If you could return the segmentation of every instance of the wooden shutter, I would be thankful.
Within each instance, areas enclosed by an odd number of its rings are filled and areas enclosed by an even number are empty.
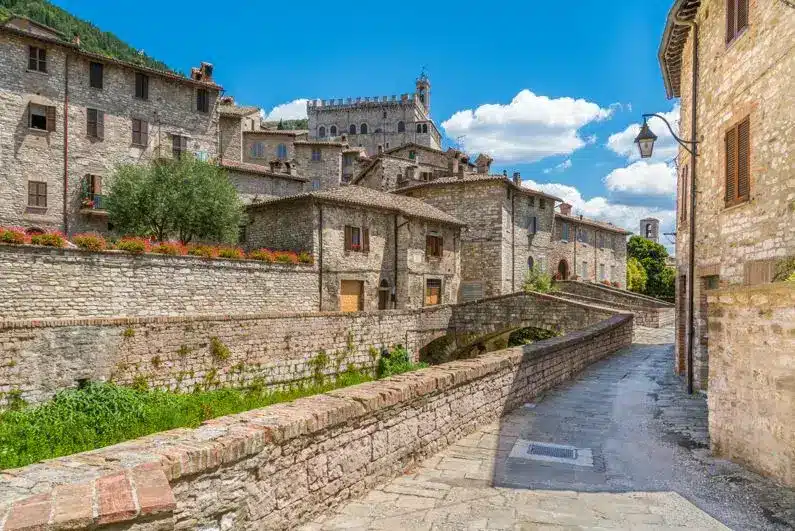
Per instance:
[[[56,131],[56,108],[53,106],[47,106],[46,111],[47,131],[52,132]]]
[[[727,14],[726,43],[731,42],[734,38],[736,34],[736,4],[737,0],[727,0]]]
[[[735,36],[739,34],[748,24],[749,4],[748,0],[736,0],[737,4],[736,23]]]
[[[748,200],[750,193],[750,120],[747,118],[737,126],[737,199],[740,201]]]
[[[344,251],[351,251],[352,245],[351,247],[352,237],[352,226],[345,226],[344,231]]]
[[[148,146],[148,140],[149,142],[148,133],[148,122],[143,120],[140,121],[141,137],[141,145],[146,146]]]
[[[183,153],[187,152],[188,146],[188,138],[184,136],[180,136],[180,149],[182,153]]]
[[[726,133],[725,144],[726,161],[725,176],[725,184],[726,188],[725,199],[727,206],[733,203],[737,195],[737,129],[733,128]]]
[[[369,233],[369,229],[367,228],[363,228],[362,231],[362,251],[366,253],[369,252],[370,248]]]
[[[97,109],[96,114],[97,123],[96,128],[97,138],[103,141],[104,137],[104,111],[98,110]]]

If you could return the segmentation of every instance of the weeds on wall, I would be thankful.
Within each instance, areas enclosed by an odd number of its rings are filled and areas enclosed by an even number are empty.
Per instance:
[[[225,361],[231,356],[231,352],[229,348],[217,337],[212,337],[210,340],[210,351],[213,358],[219,361]]]
[[[408,350],[398,343],[390,350],[383,351],[378,361],[376,374],[379,379],[427,367],[429,366],[425,363],[416,363],[412,362]]]

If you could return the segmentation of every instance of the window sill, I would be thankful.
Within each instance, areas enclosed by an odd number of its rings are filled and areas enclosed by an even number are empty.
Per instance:
[[[131,143],[131,147],[142,149],[146,149],[148,146],[144,144],[140,144],[136,143],[132,142],[134,143]]]
[[[91,86],[89,87],[91,90],[102,91],[103,89],[103,87],[98,87]]]
[[[27,70],[26,68],[26,72],[29,73],[47,76],[50,74],[46,71],[33,70],[28,68]]]
[[[47,213],[48,209],[48,207],[37,206],[33,206],[28,205],[26,208],[25,212],[26,214],[30,214],[43,215]]]
[[[51,132],[45,129],[41,129],[32,127],[28,127],[29,132],[35,133],[38,134],[45,134],[45,135]]]
[[[721,210],[721,214],[728,213],[740,208],[751,204],[753,199],[749,198],[744,200],[725,205],[723,209]]]
[[[725,50],[727,51],[734,46],[734,44],[738,42],[748,31],[750,27],[750,24],[748,24],[736,35],[729,41],[726,44]]]

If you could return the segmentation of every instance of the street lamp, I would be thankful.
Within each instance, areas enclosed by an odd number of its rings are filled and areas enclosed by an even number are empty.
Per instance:
[[[696,156],[696,146],[698,142],[684,140],[676,135],[667,119],[661,115],[652,113],[653,114],[642,114],[644,121],[640,131],[634,141],[638,146],[641,158],[649,158],[652,156],[654,144],[658,137],[650,129],[647,122],[648,118],[655,117],[659,118],[665,123],[674,139],[691,155]]]

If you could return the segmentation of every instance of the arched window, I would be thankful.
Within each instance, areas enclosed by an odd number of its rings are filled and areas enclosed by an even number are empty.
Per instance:
[[[333,124],[330,128],[330,136],[335,137],[333,136],[337,136],[337,127],[334,125]]]
[[[416,126],[416,131],[417,133],[421,133],[422,131],[422,125],[418,123]]]
[[[422,124],[422,133],[428,133],[428,128],[427,124]]]
[[[287,158],[287,148],[285,144],[279,144],[277,147],[276,153],[277,159],[282,160],[286,160]]]
[[[368,132],[367,124],[366,123],[362,123],[360,127],[360,134],[367,134]]]
[[[528,258],[528,269],[532,271],[535,265],[534,260],[532,256],[531,256],[529,257]]]
[[[569,267],[567,261],[563,258],[558,265],[558,271],[557,275],[560,280],[567,280],[569,275]]]
[[[355,124],[351,124],[349,128],[349,134],[355,135],[356,134],[356,128]]]
[[[265,146],[263,142],[254,142],[250,147],[250,156],[253,158],[261,158],[265,157]]]
[[[324,126],[322,126],[319,128],[318,135],[320,138],[324,138],[326,135],[326,130]]]
[[[403,121],[399,121],[397,127],[397,132],[400,133],[404,133],[405,131],[405,124]]]
[[[647,223],[646,226],[646,238],[649,239],[652,237],[652,227],[651,223]]]

